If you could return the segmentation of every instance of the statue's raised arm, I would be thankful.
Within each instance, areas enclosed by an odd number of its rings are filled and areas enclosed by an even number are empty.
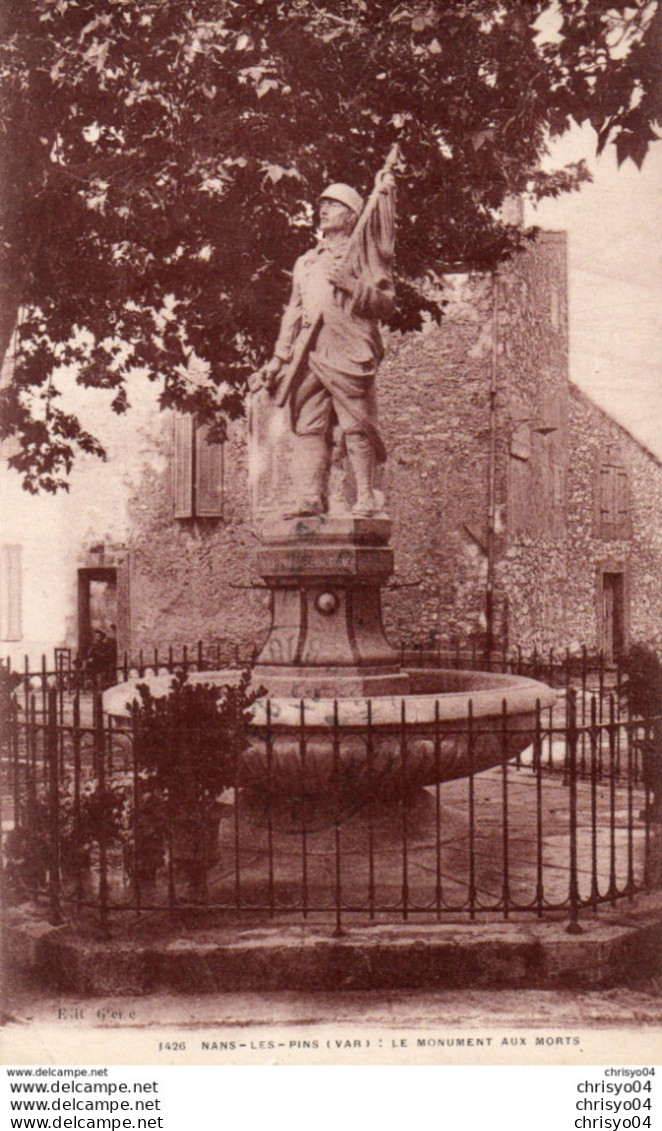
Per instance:
[[[294,267],[292,295],[283,316],[273,358],[254,376],[252,388],[268,387],[278,405],[289,405],[294,439],[293,456],[297,497],[287,517],[318,515],[327,512],[327,485],[333,424],[339,423],[356,482],[357,500],[353,510],[356,515],[369,517],[378,511],[372,483],[375,463],[386,461],[386,452],[377,424],[375,377],[384,352],[378,323],[391,315],[394,303],[393,268],[395,229],[395,183],[392,170],[399,154],[395,146],[377,176],[374,189],[365,205],[358,192],[344,183],[331,184],[320,197],[319,212],[322,240],[298,259]]]

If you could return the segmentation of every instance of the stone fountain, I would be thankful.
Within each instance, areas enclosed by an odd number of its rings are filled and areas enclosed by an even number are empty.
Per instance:
[[[258,560],[260,573],[272,595],[272,625],[253,672],[254,682],[266,688],[268,695],[254,705],[252,722],[255,741],[245,757],[241,780],[272,793],[323,793],[334,779],[359,795],[366,791],[392,794],[479,772],[514,757],[532,742],[537,710],[553,706],[555,695],[547,686],[528,678],[482,672],[403,667],[385,635],[381,612],[381,588],[393,571],[393,552],[389,545],[391,522],[385,517],[360,518],[345,514],[273,521],[264,524]],[[194,679],[208,680],[210,673],[202,673]],[[217,674],[225,681],[231,673]]]

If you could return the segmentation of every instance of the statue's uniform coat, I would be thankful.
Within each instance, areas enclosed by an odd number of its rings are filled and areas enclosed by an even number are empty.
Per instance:
[[[386,273],[382,278],[362,273],[352,279],[352,294],[331,285],[327,277],[332,267],[340,264],[345,254],[347,241],[330,247],[323,239],[317,246],[304,254],[295,263],[291,298],[283,316],[275,353],[286,364],[291,358],[298,336],[314,323],[320,308],[324,317],[312,350],[304,363],[305,371],[290,400],[293,426],[298,435],[327,435],[335,417],[345,434],[362,433],[369,436],[379,460],[385,459],[385,452],[376,425],[375,377],[384,352],[378,321],[388,317],[393,309],[393,291],[390,277]]]

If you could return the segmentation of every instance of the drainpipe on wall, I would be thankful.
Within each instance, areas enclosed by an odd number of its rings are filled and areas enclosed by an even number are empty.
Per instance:
[[[497,271],[492,271],[492,342],[489,395],[489,418],[487,520],[487,571],[485,608],[486,622],[486,658],[489,666],[494,648],[494,604],[496,525],[496,480],[497,390],[499,335],[498,307],[499,284]]]

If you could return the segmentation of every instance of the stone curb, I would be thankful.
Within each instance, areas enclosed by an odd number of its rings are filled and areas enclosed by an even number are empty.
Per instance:
[[[31,917],[15,915],[5,928],[7,958],[11,973],[31,976],[51,990],[85,995],[138,995],[167,991],[197,993],[295,990],[299,991],[479,988],[544,989],[607,988],[659,972],[662,952],[662,893],[638,898],[633,904],[582,919],[583,934],[568,935],[562,922],[543,922],[417,926],[381,926],[350,928],[346,936],[335,939],[314,927],[277,927],[255,930],[197,930],[147,943],[123,939],[100,942],[78,937],[69,926],[51,927]]]

